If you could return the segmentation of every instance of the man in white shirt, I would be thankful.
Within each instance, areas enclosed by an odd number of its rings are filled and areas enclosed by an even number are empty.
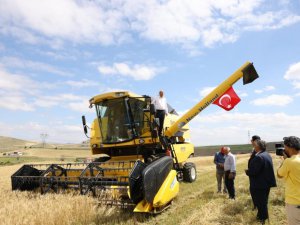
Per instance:
[[[225,184],[228,191],[229,197],[231,199],[235,199],[235,192],[234,181],[236,173],[236,161],[235,157],[230,151],[230,147],[224,147],[225,159],[224,165],[225,177]]]
[[[162,131],[165,117],[168,113],[168,109],[166,97],[165,99],[163,90],[160,90],[159,92],[159,96],[157,96],[154,100],[153,98],[152,104],[154,104],[156,111],[155,117],[158,118],[159,118],[159,132],[158,130],[159,135],[162,135]]]

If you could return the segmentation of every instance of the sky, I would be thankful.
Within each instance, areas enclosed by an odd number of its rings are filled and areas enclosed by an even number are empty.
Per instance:
[[[128,90],[138,94],[156,96],[160,89],[164,90],[168,103],[182,115],[247,61],[252,61],[260,77],[252,83],[244,86],[241,80],[232,86],[242,101],[229,112],[215,105],[210,105],[190,122],[191,140],[196,146],[242,144],[249,143],[249,137],[255,134],[260,135],[266,141],[281,141],[284,136],[300,136],[300,0],[188,0],[115,0],[111,1],[105,0],[0,0],[0,135],[41,142],[41,137],[47,134],[46,141],[56,143],[79,143],[86,140],[82,127],[81,116],[85,115],[90,124],[95,117],[95,108],[89,109],[88,100],[95,95],[116,90]]]

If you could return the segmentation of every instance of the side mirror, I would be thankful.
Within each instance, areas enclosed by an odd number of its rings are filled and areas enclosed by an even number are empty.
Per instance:
[[[85,135],[87,136],[88,131],[87,130],[86,120],[84,114],[82,117],[82,122],[84,130]]]
[[[156,110],[155,109],[155,105],[154,104],[150,104],[150,112],[153,116],[155,114]]]

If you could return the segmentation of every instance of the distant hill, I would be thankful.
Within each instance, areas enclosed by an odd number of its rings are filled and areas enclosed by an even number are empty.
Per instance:
[[[39,148],[52,149],[64,149],[66,150],[71,149],[69,150],[76,149],[89,149],[89,140],[76,144],[66,144],[50,143],[46,143],[44,144],[40,142],[36,142],[19,139],[15,138],[9,137],[0,136],[0,152],[4,152],[20,150],[27,148],[34,148],[41,149]]]
[[[211,156],[215,154],[213,153],[220,151],[220,147],[221,149],[222,145],[217,145],[215,146],[201,146],[195,147],[195,156]],[[252,145],[250,144],[245,144],[241,145],[223,145],[225,146],[229,146],[234,154],[244,154],[251,153],[252,147]],[[279,143],[277,142],[268,142],[267,145],[267,150],[271,152],[275,151],[275,143]]]
[[[0,152],[11,151],[20,149],[24,149],[25,146],[30,146],[34,144],[35,144],[35,142],[19,139],[15,138],[0,136]]]
[[[28,148],[38,148],[55,149],[62,149],[66,150],[71,149],[69,150],[76,149],[89,149],[89,145],[87,143],[75,144],[65,144],[49,143],[44,143],[46,144],[41,143],[37,143],[32,145]]]

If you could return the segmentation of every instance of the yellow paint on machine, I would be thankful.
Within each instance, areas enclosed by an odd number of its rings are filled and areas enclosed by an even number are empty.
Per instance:
[[[154,199],[153,204],[154,207],[160,207],[165,205],[168,203],[178,195],[179,191],[179,182],[177,181],[176,172],[175,170],[171,170],[164,182],[160,188]]]
[[[184,163],[188,157],[189,159],[189,157],[194,154],[194,145],[190,143],[181,143],[183,144],[178,144],[173,146],[177,157],[178,163]]]
[[[151,212],[153,208],[153,204],[148,203],[145,199],[143,200],[137,204],[134,210],[132,211],[137,212]]]
[[[175,170],[171,170],[167,177],[161,186],[154,198],[153,203],[149,203],[145,200],[143,200],[137,204],[134,210],[134,212],[152,212],[153,209],[163,207],[173,200],[178,194],[179,192],[179,182],[177,181],[176,172]]]

